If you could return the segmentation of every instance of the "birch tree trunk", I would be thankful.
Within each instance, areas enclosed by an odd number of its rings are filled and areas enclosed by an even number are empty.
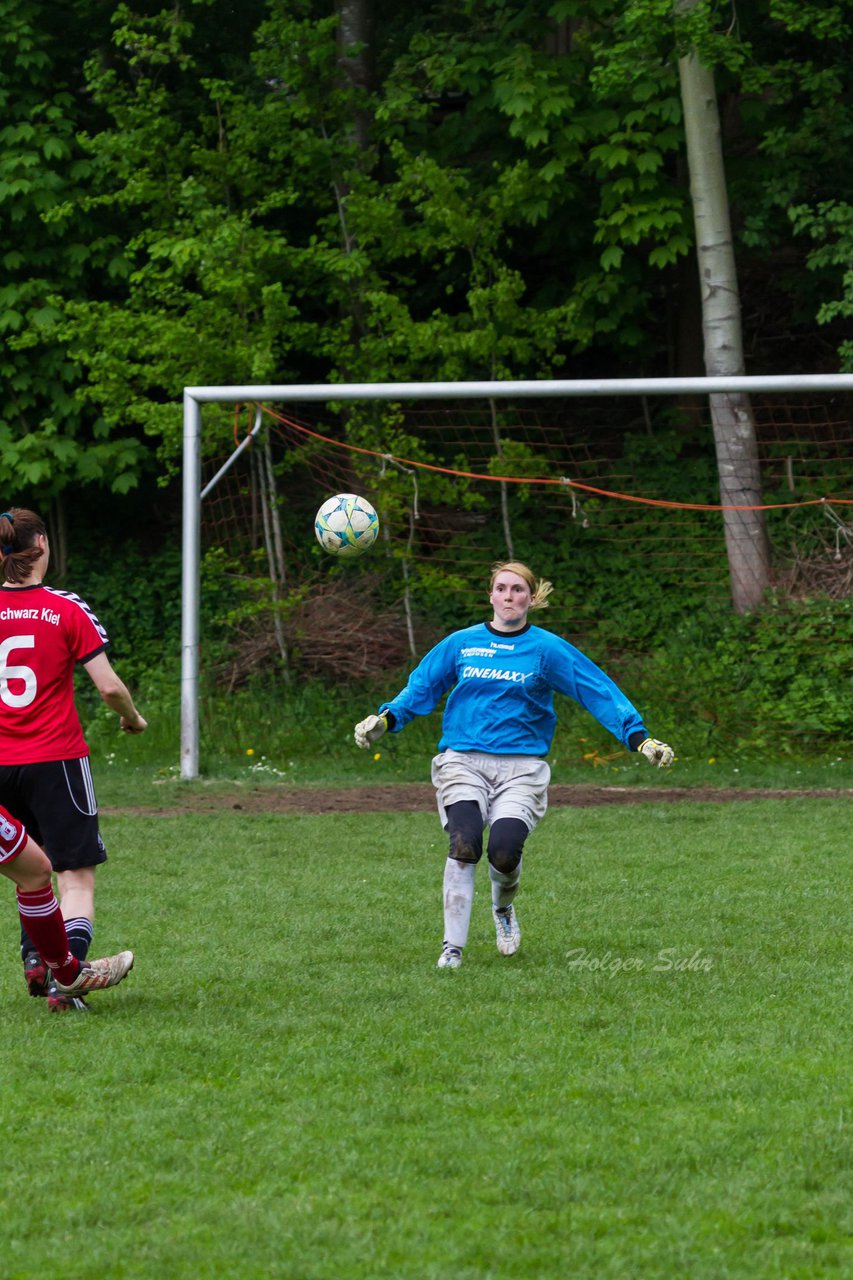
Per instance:
[[[678,59],[702,304],[705,373],[709,376],[741,375],[744,371],[740,302],[730,223],[717,100],[712,72],[691,52]],[[730,507],[753,507],[762,501],[755,426],[748,396],[728,393],[709,396],[719,475],[721,503]],[[724,510],[723,518],[734,611],[744,613],[757,608],[769,583],[770,557],[763,510]],[[696,0],[686,0],[680,7],[691,9]]]

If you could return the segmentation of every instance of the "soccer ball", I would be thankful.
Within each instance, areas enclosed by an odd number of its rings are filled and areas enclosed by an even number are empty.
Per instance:
[[[373,545],[378,535],[379,523],[377,513],[371,504],[364,498],[353,494],[343,493],[327,499],[320,507],[315,518],[315,534],[321,546],[330,554],[342,557],[355,557],[361,555]]]

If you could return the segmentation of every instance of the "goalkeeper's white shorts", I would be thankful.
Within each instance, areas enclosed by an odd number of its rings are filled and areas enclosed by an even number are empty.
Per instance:
[[[449,805],[465,800],[477,802],[485,825],[490,825],[500,818],[514,818],[522,820],[531,832],[547,811],[549,785],[551,773],[548,763],[539,757],[513,755],[507,756],[449,749],[433,757],[431,774],[436,793],[439,814],[443,828],[447,822],[446,810]]]

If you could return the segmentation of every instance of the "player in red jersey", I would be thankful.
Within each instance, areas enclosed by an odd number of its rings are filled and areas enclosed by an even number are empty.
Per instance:
[[[120,728],[130,733],[141,733],[148,726],[106,656],[107,634],[87,604],[75,594],[44,586],[51,551],[44,523],[33,511],[16,507],[0,514],[0,551],[5,581],[0,587],[0,802],[20,817],[44,849],[56,873],[60,901],[72,954],[85,961],[93,935],[95,867],[106,860],[86,744],[75,705],[73,683],[75,665],[80,664],[95,684],[105,703],[120,716]],[[49,1007],[66,1007],[66,997],[50,991],[50,977],[27,932],[22,930],[22,955],[27,983],[32,994],[48,994]]]
[[[134,966],[133,952],[124,951],[114,956],[91,961],[79,959],[72,954],[61,910],[53,892],[51,863],[41,848],[28,834],[22,823],[0,805],[0,873],[16,883],[17,904],[22,927],[32,938],[43,966],[49,971],[58,996],[64,997],[68,1004],[57,1008],[76,1007],[76,1002],[91,991],[117,985]]]

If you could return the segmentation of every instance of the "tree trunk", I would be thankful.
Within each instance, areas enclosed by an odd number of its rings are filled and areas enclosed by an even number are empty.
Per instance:
[[[356,104],[353,109],[351,135],[360,156],[365,157],[368,151],[372,117],[367,105],[367,96],[373,88],[374,76],[373,37],[374,13],[374,0],[335,0],[335,12],[338,19],[337,34],[337,62],[345,84],[358,91]],[[348,182],[338,173],[333,182],[341,230],[341,242],[346,253],[351,256],[357,248],[357,241],[348,224],[347,201],[350,190]],[[349,306],[352,344],[356,349],[365,330],[363,301],[358,284],[354,281]]]
[[[373,88],[374,70],[373,43],[373,0],[335,0],[335,10],[338,17],[337,41],[338,47],[338,62],[349,84],[367,94]],[[353,116],[354,136],[359,150],[363,151],[368,147],[371,118],[366,108],[358,108]]]
[[[691,52],[678,60],[684,115],[702,305],[705,373],[709,376],[741,375],[744,371],[740,302],[732,241],[714,76]],[[754,507],[762,502],[760,476],[754,421],[748,397],[740,393],[711,395],[710,404],[718,464],[722,505],[733,507]],[[769,582],[770,556],[763,511],[754,510],[724,510],[723,519],[734,610],[742,614],[758,607]],[[686,0],[682,8],[692,8],[696,0]]]
[[[67,572],[67,540],[66,507],[63,493],[59,492],[53,500],[48,515],[48,526],[51,554],[51,568],[54,581],[64,585]]]

